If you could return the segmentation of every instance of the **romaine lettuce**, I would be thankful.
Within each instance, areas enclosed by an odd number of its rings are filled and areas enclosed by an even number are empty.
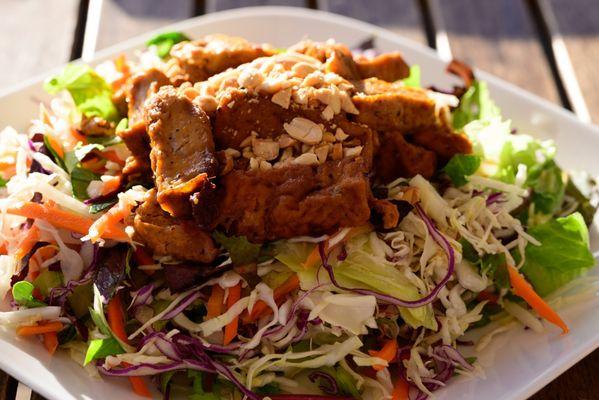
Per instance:
[[[531,228],[528,233],[541,242],[541,246],[527,245],[525,252],[525,262],[521,269],[533,286],[539,295],[544,296],[552,292],[580,275],[595,264],[595,260],[589,248],[589,234],[581,213],[575,213],[566,217],[553,219],[545,223]],[[518,254],[513,254],[518,261]]]
[[[480,166],[481,162],[481,158],[479,155],[469,154],[455,154],[449,161],[443,169],[446,174],[450,177],[455,186],[459,187],[465,185],[468,181],[467,177],[474,174]]]
[[[90,67],[86,65],[74,64],[68,64],[62,72],[62,73],[48,80],[44,84],[44,89],[51,94],[55,94],[63,90],[67,90],[70,93],[77,108],[83,114],[89,116],[98,116],[108,121],[116,122],[119,118],[119,113],[112,101],[112,89],[105,80]]]
[[[456,130],[462,129],[466,125],[475,120],[481,120],[486,121],[494,118],[500,116],[500,111],[491,98],[486,82],[475,80],[472,85],[461,98],[459,106],[453,113],[453,125]]]

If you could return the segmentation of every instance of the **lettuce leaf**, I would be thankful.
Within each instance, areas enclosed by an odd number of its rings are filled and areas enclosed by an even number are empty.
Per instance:
[[[43,307],[47,305],[33,297],[33,291],[35,288],[33,284],[27,281],[20,281],[15,283],[12,289],[12,294],[15,302],[20,305],[28,308]]]
[[[98,359],[104,358],[111,355],[115,355],[124,353],[124,351],[121,347],[118,341],[113,338],[107,338],[105,339],[92,339],[89,343],[87,351],[85,357],[84,365],[88,364],[92,361]]]
[[[449,176],[455,186],[459,187],[465,185],[468,181],[467,177],[474,174],[480,166],[482,158],[480,156],[472,154],[455,154],[450,160],[443,169],[445,173]]]
[[[367,234],[356,236],[346,244],[348,257],[343,261],[330,259],[336,278],[341,285],[346,287],[363,288],[373,290],[407,300],[416,300],[422,297],[417,287],[411,282],[383,256],[377,256],[371,246]],[[302,266],[314,245],[305,243],[290,243],[286,241],[280,241],[275,246],[276,258],[298,274],[302,288],[307,289],[318,284],[317,275],[318,267],[307,269]],[[432,308],[428,306],[413,308],[400,308],[400,312],[403,319],[414,328],[422,326],[432,329],[437,327]],[[321,274],[320,283],[324,279]]]
[[[408,77],[402,80],[402,81],[406,87],[411,87],[420,88],[421,86],[421,71],[419,65],[412,65],[410,68]]]
[[[214,239],[228,251],[234,265],[240,265],[247,264],[256,260],[260,254],[261,246],[260,244],[256,244],[249,242],[245,236],[232,236],[228,237],[222,232],[215,231],[213,234]]]
[[[564,197],[566,184],[562,170],[552,159],[542,164],[533,166],[529,171],[525,184],[528,187],[532,189],[532,202],[534,203],[536,212],[546,215],[552,215],[561,208]]]
[[[166,32],[156,35],[146,42],[146,46],[156,46],[156,50],[159,57],[164,58],[168,55],[172,47],[179,42],[191,40],[186,35],[180,32],[173,31],[175,32]]]
[[[112,101],[112,90],[108,83],[90,67],[86,65],[74,64],[68,64],[60,74],[51,78],[44,83],[44,89],[51,94],[55,94],[63,90],[67,90],[70,93],[77,108],[83,114],[89,116],[98,116],[108,121],[116,122],[119,118],[119,113]]]
[[[525,262],[521,269],[540,296],[545,296],[579,276],[584,272],[595,265],[595,260],[589,248],[589,234],[581,213],[575,213],[566,217],[554,219],[530,229],[528,233],[541,242],[541,246],[527,245],[525,252]],[[517,261],[520,254],[514,254]]]
[[[486,121],[494,118],[500,116],[500,111],[491,98],[486,82],[475,80],[470,88],[466,91],[460,100],[460,104],[453,114],[453,124],[455,129],[459,130],[469,123],[475,120],[481,120]]]

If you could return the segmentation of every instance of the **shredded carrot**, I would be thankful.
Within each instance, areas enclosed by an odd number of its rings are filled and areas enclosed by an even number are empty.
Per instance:
[[[295,274],[290,277],[280,286],[274,289],[273,295],[275,302],[279,303],[286,298],[286,296],[298,288],[300,284],[299,277]],[[271,313],[272,309],[263,301],[259,299],[255,304],[250,314],[244,314],[242,318],[245,324],[256,320]]]
[[[49,332],[43,334],[43,342],[44,346],[50,355],[54,354],[59,344],[58,339],[56,332]]]
[[[125,316],[121,300],[119,295],[117,292],[109,302],[107,306],[107,321],[113,333],[123,342],[128,343],[128,337],[125,328]],[[128,377],[134,392],[141,396],[151,398],[150,392],[143,378],[139,377],[135,377]],[[123,363],[124,367],[129,366],[127,363]]]
[[[542,317],[548,321],[562,329],[563,334],[569,333],[569,329],[565,322],[561,318],[534,290],[532,287],[518,271],[515,267],[509,265],[507,266],[511,285],[515,294],[521,297]]]
[[[31,251],[34,246],[39,240],[39,228],[34,224],[27,232],[25,237],[21,241],[18,246],[17,250],[15,252],[15,256],[18,261],[25,256],[25,255]]]
[[[10,162],[4,161],[0,161],[0,170],[4,171],[5,170],[14,169],[15,167],[15,163],[11,161]]]
[[[0,245],[0,255],[6,255],[8,254],[8,250],[5,242]]]
[[[394,360],[397,354],[398,345],[396,340],[392,339],[387,341],[379,351],[369,350],[369,353],[371,356],[380,358],[388,362],[388,363]],[[377,371],[383,370],[386,367],[382,365],[374,365],[373,368]]]
[[[223,344],[227,345],[232,342],[237,335],[238,329],[239,318],[235,317],[230,323],[225,326]],[[241,294],[241,282],[234,286],[229,289],[227,300],[227,309],[231,308],[240,298]]]
[[[224,310],[224,289],[220,285],[216,284],[212,288],[211,294],[206,306],[207,312],[205,319],[206,320],[214,318],[222,314]]]
[[[28,336],[42,334],[52,332],[57,332],[63,329],[63,324],[57,320],[53,322],[49,322],[37,324],[38,325],[22,326],[18,327],[16,331],[17,335],[22,336]]]
[[[49,135],[45,135],[45,136],[48,140],[49,144],[55,152],[61,159],[64,158],[64,151],[62,146],[53,136]]]
[[[62,210],[53,205],[28,202],[24,202],[15,207],[7,209],[7,214],[19,215],[27,218],[40,219],[49,223],[55,227],[86,235],[94,222],[91,218],[83,216],[67,211]],[[102,238],[125,241],[129,239],[123,227],[110,227],[103,233]]]
[[[97,174],[102,174],[105,170],[106,160],[101,158],[96,157],[92,157],[82,162],[81,161],[82,166],[86,169],[91,171]]]
[[[116,175],[118,176],[111,177],[111,178],[104,181],[104,184],[102,188],[102,195],[106,195],[114,192],[118,190],[121,185],[121,175]]]
[[[106,232],[121,232],[121,240],[128,240],[128,237],[125,231],[125,226],[120,222],[131,213],[130,207],[121,207],[121,203],[118,203],[113,206],[90,226],[89,231],[92,242],[100,238],[105,237]]]
[[[316,266],[321,261],[320,256],[319,250],[319,246],[320,245],[316,244],[313,249],[308,256],[302,266],[305,269],[310,269]],[[328,247],[325,243],[325,249]]]
[[[103,152],[102,151],[102,156],[106,159],[110,161],[118,164],[122,166],[126,165],[125,164],[125,160],[121,159],[118,155],[115,150],[108,150]]]
[[[120,297],[118,294],[115,294],[109,302],[107,306],[107,320],[110,327],[113,332],[121,341],[126,342],[128,341],[128,337],[126,333],[125,326],[125,317]]]
[[[82,144],[87,144],[88,142],[87,138],[76,130],[77,129],[71,129],[71,135],[78,141],[84,143]]]
[[[327,240],[325,243],[325,253],[329,253],[336,248],[342,244],[345,243],[357,235],[371,231],[372,229],[370,225],[362,225],[364,226],[353,227],[349,229],[349,230],[342,240],[332,247],[329,248],[329,244]],[[319,246],[320,245],[316,244],[302,265],[303,269],[309,269],[314,267],[318,265],[320,261],[320,255]]]
[[[129,379],[130,382],[133,390],[137,395],[148,398],[152,398],[151,392],[149,390],[144,379],[142,377],[138,376],[130,376]]]
[[[393,389],[392,396],[392,400],[408,400],[409,398],[409,385],[407,381],[402,377],[400,375],[396,381]]]

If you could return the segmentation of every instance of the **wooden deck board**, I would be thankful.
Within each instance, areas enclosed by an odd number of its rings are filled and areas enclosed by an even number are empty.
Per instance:
[[[454,0],[452,1],[439,1],[440,14],[447,32],[450,48],[454,57],[498,76],[505,80],[554,102],[559,102],[558,92],[547,60],[544,54],[533,22],[524,2],[509,0],[484,1],[484,7],[476,7],[482,3],[476,0]]]
[[[0,88],[8,87],[58,66],[69,60],[77,18],[79,0],[44,0],[43,7],[38,0],[3,0],[1,5],[0,20],[0,76]]]

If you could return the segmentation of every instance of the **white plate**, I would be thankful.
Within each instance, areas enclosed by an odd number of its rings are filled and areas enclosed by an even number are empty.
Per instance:
[[[454,379],[444,391],[438,392],[438,399],[485,400],[524,399],[531,395],[599,346],[599,303],[594,301],[561,311],[571,329],[571,334],[562,337],[557,329],[548,326],[547,334],[541,335],[519,329],[497,340],[494,345],[481,355],[480,360],[485,367],[486,379]],[[266,7],[234,10],[200,17],[166,27],[160,30],[181,30],[193,37],[216,32],[240,35],[257,42],[268,42],[281,47],[289,45],[305,37],[317,40],[324,40],[333,37],[351,47],[372,36],[376,36],[376,46],[382,51],[401,50],[409,63],[420,64],[425,84],[449,87],[455,80],[444,73],[444,64],[433,51],[387,31],[356,20],[327,13],[297,8]],[[493,96],[505,115],[522,131],[557,141],[559,162],[566,168],[587,170],[594,175],[599,175],[599,164],[595,155],[599,146],[599,131],[597,127],[581,123],[570,112],[485,73],[477,72],[478,76],[488,82]],[[128,383],[118,379],[91,379],[84,370],[64,355],[49,357],[41,345],[32,341],[15,338],[13,332],[0,332],[0,368],[51,400],[92,399],[126,400],[132,397]],[[16,89],[0,94],[0,126],[11,125],[22,130],[37,113],[38,101],[49,99],[41,87],[41,77],[25,83]],[[99,52],[93,64],[123,52],[130,53],[143,45],[149,34]],[[599,234],[594,226],[592,234],[593,249],[598,250]]]

